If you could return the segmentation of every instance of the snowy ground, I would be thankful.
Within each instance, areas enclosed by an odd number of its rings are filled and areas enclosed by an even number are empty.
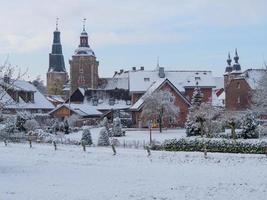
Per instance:
[[[125,143],[129,145],[134,144],[138,145],[138,143],[141,148],[144,143],[148,145],[150,138],[150,136],[149,129],[145,130],[133,130],[135,129],[126,131],[126,136],[124,137],[119,137],[115,138],[118,139],[122,146]],[[186,136],[185,131],[185,129],[172,129],[164,130],[161,134],[158,129],[154,129],[152,132],[152,140],[159,141],[157,142],[162,142],[167,139],[172,139],[176,138],[178,139]],[[99,133],[101,128],[92,128],[91,131],[92,139],[94,144],[97,144],[98,136],[99,138]],[[65,137],[70,139],[73,140],[80,141],[82,136],[82,131],[80,131],[76,133],[72,133],[68,135],[65,135]]]
[[[87,152],[83,152],[80,146],[60,145],[58,151],[54,151],[52,145],[46,144],[35,144],[31,150],[27,144],[10,144],[6,147],[0,144],[0,199],[7,200],[105,200],[109,199],[120,200],[176,200],[180,199],[193,200],[201,199],[210,200],[235,200],[239,199],[246,200],[265,200],[267,195],[267,157],[263,155],[215,154],[208,154],[208,159],[204,159],[202,153],[186,152],[152,152],[152,157],[147,157],[145,151],[141,150],[118,148],[118,155],[113,156],[110,148],[90,147]]]

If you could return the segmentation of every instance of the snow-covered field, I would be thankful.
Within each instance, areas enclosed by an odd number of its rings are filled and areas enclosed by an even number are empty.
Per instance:
[[[140,147],[144,143],[148,144],[150,139],[150,134],[149,129],[145,130],[133,130],[135,129],[126,131],[126,136],[124,137],[119,137],[115,138],[122,144],[125,143],[129,144],[134,143],[139,143]],[[154,129],[152,132],[152,140],[159,141],[157,142],[162,142],[167,139],[172,139],[176,138],[178,139],[186,136],[185,131],[185,129],[172,129],[164,130],[161,134],[158,129]],[[80,131],[76,133],[72,133],[68,135],[65,135],[65,138],[68,139],[73,140],[80,141],[82,136],[82,131]],[[99,133],[101,128],[92,128],[91,131],[92,139],[94,144],[97,144],[98,136],[99,138]]]
[[[204,159],[202,153],[186,152],[152,152],[152,157],[147,157],[146,152],[142,150],[118,148],[117,150],[118,154],[114,157],[110,148],[92,147],[87,149],[87,152],[83,152],[80,146],[59,145],[59,151],[54,151],[53,146],[48,144],[35,144],[31,150],[27,144],[9,144],[6,148],[3,144],[0,147],[0,199],[7,200],[105,200],[109,199],[120,200],[169,200],[171,199],[176,200],[180,199],[193,200],[199,199],[210,200],[240,200],[266,200],[267,194],[267,157],[263,155],[215,154],[208,154],[208,159]]]

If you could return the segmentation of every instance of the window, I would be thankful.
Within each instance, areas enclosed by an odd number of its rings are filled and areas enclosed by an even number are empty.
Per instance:
[[[240,104],[240,96],[238,96],[237,99],[237,103]]]
[[[240,82],[237,82],[237,89],[240,89]]]
[[[196,82],[197,81],[202,79],[199,77],[195,77]]]
[[[149,82],[150,80],[150,78],[144,78],[144,79],[145,82]]]
[[[79,73],[83,73],[83,68],[80,64],[79,69]]]

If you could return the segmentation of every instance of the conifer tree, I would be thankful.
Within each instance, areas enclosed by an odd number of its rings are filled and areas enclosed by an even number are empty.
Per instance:
[[[108,133],[105,127],[103,127],[100,131],[100,132],[98,140],[98,146],[109,146],[110,144]]]
[[[201,135],[201,125],[202,121],[198,118],[195,115],[195,111],[197,111],[200,106],[202,102],[203,95],[199,87],[198,88],[198,83],[197,83],[195,88],[193,94],[191,101],[191,107],[189,108],[189,112],[187,116],[187,120],[185,124],[187,137],[188,136],[199,135]]]
[[[242,119],[241,121],[242,135],[241,135],[243,139],[257,138],[259,137],[258,124],[258,122],[256,120],[254,115],[250,112],[248,112]]]
[[[86,145],[91,145],[92,144],[92,140],[91,133],[89,128],[85,128],[84,130],[83,128],[82,139],[81,137],[81,142]]]

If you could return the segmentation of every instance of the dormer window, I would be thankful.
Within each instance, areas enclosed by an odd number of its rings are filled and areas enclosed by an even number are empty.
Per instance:
[[[196,82],[197,81],[201,80],[201,78],[199,77],[195,77]]]
[[[149,82],[150,80],[150,78],[144,78],[144,79],[145,82]]]

